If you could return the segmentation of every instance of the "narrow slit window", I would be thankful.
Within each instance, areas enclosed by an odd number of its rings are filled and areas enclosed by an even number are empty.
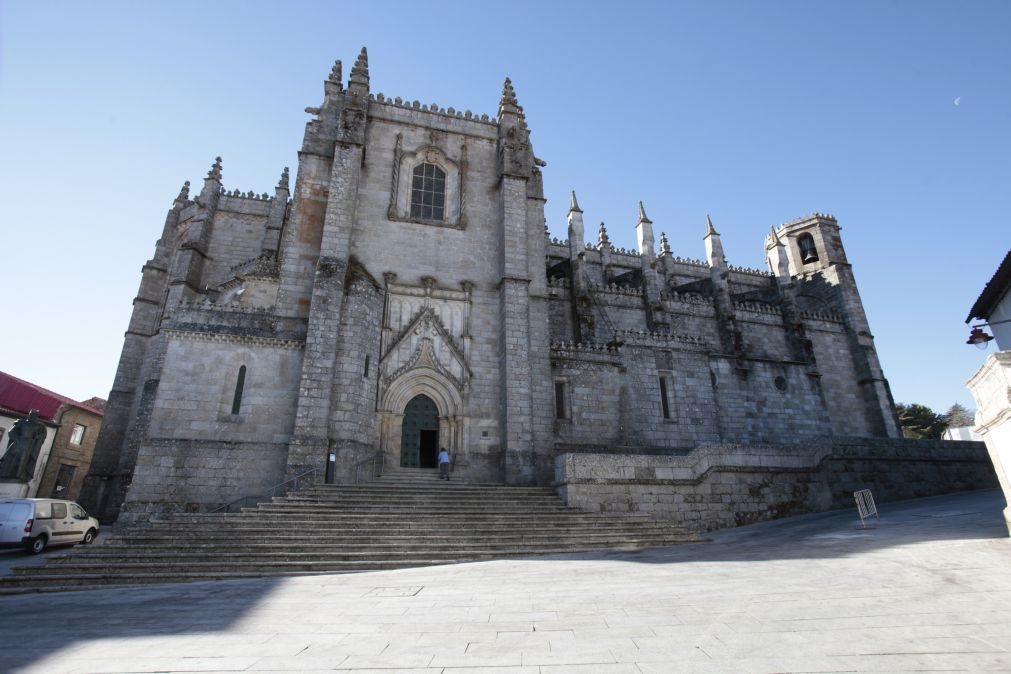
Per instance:
[[[369,377],[370,355],[366,353],[364,363],[364,370],[363,375],[366,379]]]
[[[411,217],[420,219],[442,221],[445,214],[446,173],[434,164],[425,163],[417,166],[412,172]]]
[[[663,418],[666,419],[671,419],[668,394],[667,379],[662,376],[659,379],[660,393]]]
[[[237,377],[231,412],[231,414],[235,415],[239,414],[240,410],[246,373],[246,366],[242,365],[239,369]]]
[[[559,382],[555,382],[555,415],[557,419],[565,419],[567,418],[565,382],[557,381]]]

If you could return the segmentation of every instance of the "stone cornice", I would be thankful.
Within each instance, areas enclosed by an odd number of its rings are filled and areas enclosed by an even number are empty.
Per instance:
[[[163,329],[161,333],[170,338],[181,340],[196,341],[209,343],[232,344],[239,344],[298,350],[305,349],[305,342],[297,340],[250,335],[225,334]]]

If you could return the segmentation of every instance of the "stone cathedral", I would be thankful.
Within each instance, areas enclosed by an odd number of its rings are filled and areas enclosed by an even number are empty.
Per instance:
[[[699,225],[707,259],[677,257],[639,204],[636,251],[612,247],[604,224],[587,229],[575,193],[568,208],[568,240],[550,239],[545,226],[542,161],[535,155],[522,108],[507,78],[494,118],[372,93],[364,48],[345,82],[339,60],[324,83],[323,101],[309,113],[293,185],[286,167],[271,195],[227,189],[218,158],[197,191],[186,183],[170,208],[152,258],[145,264],[83,502],[106,519],[157,512],[208,510],[245,494],[269,494],[271,486],[315,468],[319,480],[346,483],[377,463],[387,469],[433,466],[439,446],[452,454],[454,475],[477,482],[548,485],[556,481],[557,457],[570,452],[686,452],[712,446],[812,443],[835,437],[894,438],[900,436],[893,406],[835,218],[818,213],[772,229],[763,240],[768,272],[728,265],[713,222]]]

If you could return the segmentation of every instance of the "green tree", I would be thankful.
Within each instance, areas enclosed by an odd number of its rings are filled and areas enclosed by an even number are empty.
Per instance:
[[[971,426],[975,426],[974,416],[974,412],[969,410],[960,404],[954,403],[944,415],[944,420],[947,428],[954,428]]]
[[[914,403],[908,405],[900,403],[895,407],[905,438],[922,438],[935,439],[940,438],[946,427],[945,418],[926,406]]]

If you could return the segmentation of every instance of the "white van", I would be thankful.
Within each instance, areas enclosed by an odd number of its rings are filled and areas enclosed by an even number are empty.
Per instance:
[[[22,547],[34,554],[41,553],[48,545],[71,545],[79,543],[90,544],[99,533],[99,521],[89,515],[78,503],[63,500],[26,498],[22,499],[0,499],[0,547]]]

